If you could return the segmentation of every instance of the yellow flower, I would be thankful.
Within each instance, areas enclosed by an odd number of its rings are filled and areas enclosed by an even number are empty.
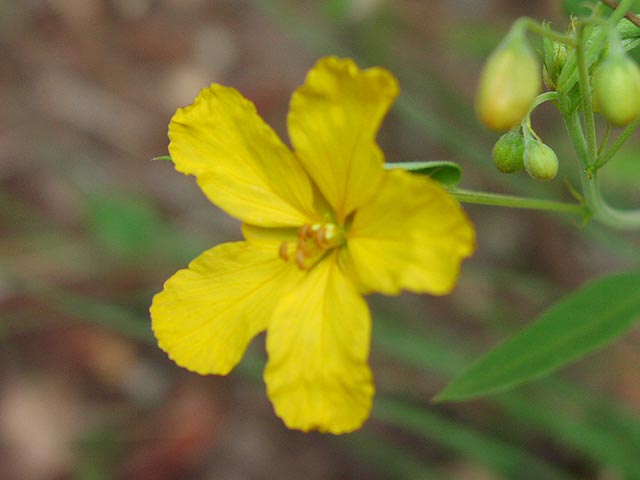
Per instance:
[[[329,57],[321,59],[310,71],[303,86],[294,93],[287,121],[293,153],[257,114],[254,105],[231,88],[214,84],[200,93],[194,104],[177,112],[169,125],[170,153],[177,171],[195,176],[200,187],[212,202],[243,222],[244,241],[222,244],[203,253],[166,282],[163,291],[155,296],[150,311],[159,345],[177,364],[200,374],[226,374],[239,362],[252,338],[266,329],[267,365],[263,376],[276,413],[290,428],[342,433],[358,429],[369,415],[374,389],[368,362],[371,330],[370,312],[361,294],[373,292],[395,295],[403,289],[440,295],[450,292],[458,276],[461,260],[473,253],[475,232],[460,206],[435,181],[399,170],[385,171],[383,154],[375,142],[376,133],[398,90],[396,78],[382,68],[359,69],[352,60]]]

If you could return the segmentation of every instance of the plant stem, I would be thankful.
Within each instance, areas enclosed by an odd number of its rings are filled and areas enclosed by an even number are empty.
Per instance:
[[[635,25],[635,26],[640,27],[640,18],[639,18],[631,12],[628,12],[623,15],[628,19],[626,20],[628,20]],[[618,3],[613,0],[602,0],[602,4],[603,3],[608,7],[614,10],[618,8]]]
[[[567,114],[563,113],[565,124],[579,161],[579,169],[585,206],[594,220],[613,228],[628,230],[640,229],[640,210],[618,210],[609,206],[602,196],[600,191],[596,168],[593,160],[588,157],[589,153],[586,148],[584,136],[580,126],[579,115],[575,111]],[[605,156],[617,145],[613,145],[605,154]]]
[[[634,24],[639,27],[640,27],[640,18],[634,14],[630,12],[626,12],[625,17]],[[603,3],[615,11],[618,7],[618,3],[613,0],[602,0]]]
[[[640,124],[640,117],[627,126],[622,133],[618,136],[613,144],[603,153],[598,157],[597,161],[594,166],[596,170],[597,170],[607,163],[618,151],[622,146],[628,139],[634,131]]]
[[[622,0],[615,8],[615,9],[609,18],[609,21],[615,25],[625,16],[632,6],[634,0]],[[609,3],[608,6],[612,6]]]
[[[582,130],[578,113],[574,111],[574,112],[565,114],[563,111],[563,116],[567,130],[580,164],[579,166],[581,170],[585,170],[589,167],[589,163],[587,153],[586,140]]]
[[[578,41],[576,47],[576,51],[579,74],[579,82],[583,111],[586,137],[587,157],[587,165],[593,165],[597,156],[597,144],[595,124],[590,83],[589,81],[588,68],[585,56],[584,27],[582,24],[578,29]]]
[[[619,210],[612,207],[602,197],[596,172],[587,172],[581,169],[581,181],[585,202],[593,216],[594,220],[613,228],[625,230],[635,230],[640,229],[640,209],[630,210]]]
[[[600,159],[602,155],[602,153],[605,149],[609,140],[611,132],[611,126],[610,122],[607,122],[607,126],[604,138],[602,140],[598,149],[598,159]],[[600,167],[598,165],[599,162],[597,161],[595,166],[596,170]]]
[[[531,108],[530,109],[529,113],[542,103],[549,101],[558,100],[559,96],[558,92],[554,91],[549,91],[551,92],[546,92],[538,95],[535,100]]]
[[[588,210],[583,204],[562,202],[549,200],[500,194],[474,191],[456,188],[449,189],[450,194],[462,203],[499,206],[514,208],[552,211],[577,215],[585,219],[588,215]]]
[[[558,33],[548,28],[545,28],[533,19],[526,17],[521,17],[514,23],[513,28],[519,28],[526,29],[543,37],[545,37],[563,44],[574,47],[576,46],[576,42],[571,36]]]

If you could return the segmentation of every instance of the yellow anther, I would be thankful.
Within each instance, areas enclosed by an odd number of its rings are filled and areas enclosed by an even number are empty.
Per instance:
[[[335,235],[336,225],[334,224],[328,224],[324,226],[325,236],[328,240],[332,239]]]
[[[316,234],[314,238],[314,240],[316,244],[319,248],[324,249],[328,246],[326,239],[325,234],[326,233],[324,229],[320,229]]]
[[[297,235],[298,239],[298,243],[300,243],[304,241],[304,239],[308,237],[309,233],[310,226],[308,225],[303,225],[298,231]]]
[[[297,232],[297,239],[295,253],[293,259],[301,270],[308,270],[324,252],[336,245],[335,239],[336,235],[336,225],[332,224],[307,224],[300,227]],[[280,245],[279,254],[280,258],[286,261],[291,260],[289,252],[289,243],[285,241]]]
[[[296,251],[295,260],[297,265],[300,270],[307,270],[307,267],[305,263],[305,256],[303,251],[299,249],[299,250]]]
[[[289,242],[285,241],[280,245],[279,252],[279,256],[285,261],[289,261],[288,248],[288,243]]]

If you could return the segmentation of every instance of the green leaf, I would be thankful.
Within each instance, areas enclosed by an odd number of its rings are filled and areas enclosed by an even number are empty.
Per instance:
[[[426,175],[437,181],[445,186],[454,186],[460,181],[462,173],[460,166],[454,162],[448,161],[420,161],[416,162],[403,162],[385,163],[385,168],[392,169],[401,168],[416,174]]]
[[[631,327],[640,315],[640,270],[605,277],[589,283],[560,301],[539,317],[537,321],[483,357],[472,367],[451,383],[435,397],[435,401],[461,400],[506,390],[549,373],[605,345]]]
[[[172,159],[170,155],[163,155],[154,157],[153,158],[152,160],[157,161],[172,161]]]

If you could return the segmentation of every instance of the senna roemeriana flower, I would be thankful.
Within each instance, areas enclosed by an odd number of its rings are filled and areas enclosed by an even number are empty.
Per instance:
[[[374,387],[368,363],[371,331],[370,313],[362,295],[373,291],[395,296],[403,289],[440,295],[451,291],[458,276],[461,260],[473,253],[475,232],[459,204],[433,180],[398,170],[384,170],[384,156],[375,142],[376,132],[398,92],[397,80],[384,68],[359,69],[352,60],[329,57],[319,60],[291,100],[288,127],[293,152],[257,114],[254,105],[234,89],[215,84],[202,91],[192,106],[177,111],[169,126],[170,154],[177,171],[195,176],[201,189],[213,203],[243,222],[244,241],[221,244],[203,253],[166,282],[163,291],[155,296],[150,310],[158,343],[178,365],[201,374],[226,374],[238,363],[252,338],[266,329],[267,364],[264,374],[268,395],[278,416],[291,428],[342,433],[358,429],[370,413]]]

